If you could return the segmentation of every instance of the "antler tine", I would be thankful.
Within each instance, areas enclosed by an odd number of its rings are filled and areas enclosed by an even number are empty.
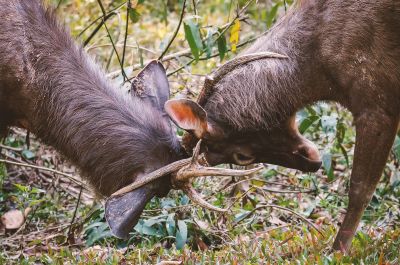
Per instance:
[[[202,140],[201,138],[197,143],[193,151],[193,154],[191,160],[191,164],[197,163],[197,162],[199,159],[200,152]]]
[[[183,188],[183,190],[194,203],[199,205],[210,210],[215,211],[222,212],[226,212],[229,210],[216,207],[214,206],[204,200],[191,185],[190,183]]]
[[[197,165],[196,167],[195,168],[191,165],[188,166],[183,168],[179,170],[175,178],[179,181],[183,182],[188,181],[192,178],[198,177],[209,176],[232,176],[243,177],[254,173],[259,171],[264,168],[263,166],[259,166],[259,167],[247,170],[239,170],[222,168],[206,167]]]
[[[111,195],[111,197],[121,195],[134,190],[147,184],[151,182],[168,174],[175,172],[188,165],[192,163],[192,158],[186,158],[188,159],[183,159],[170,164],[163,167],[150,173],[149,174],[142,177],[138,180],[129,185],[122,188]]]

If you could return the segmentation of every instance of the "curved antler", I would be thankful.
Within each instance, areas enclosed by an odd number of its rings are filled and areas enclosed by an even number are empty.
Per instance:
[[[199,105],[202,106],[204,105],[211,94],[214,87],[224,76],[231,72],[237,67],[244,64],[254,61],[268,58],[287,59],[287,56],[272,52],[257,52],[259,53],[244,54],[246,55],[239,56],[227,62],[218,68],[210,75],[206,77],[203,88],[199,96],[198,101]]]
[[[227,210],[216,207],[210,204],[203,199],[192,186],[191,180],[196,177],[209,176],[238,176],[240,177],[249,175],[262,169],[262,166],[248,170],[237,170],[222,168],[217,168],[205,166],[202,164],[207,164],[203,154],[200,154],[201,140],[200,140],[194,149],[192,158],[185,159],[174,162],[150,173],[139,180],[119,190],[111,195],[108,200],[117,196],[120,196],[137,189],[157,179],[169,174],[172,174],[172,183],[174,188],[184,191],[193,202],[205,208],[215,211],[226,212]]]

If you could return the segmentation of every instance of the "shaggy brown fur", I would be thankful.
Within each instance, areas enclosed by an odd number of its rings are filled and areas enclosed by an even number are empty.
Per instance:
[[[213,92],[203,106],[208,115],[208,131],[203,142],[207,147],[207,159],[216,163],[229,162],[244,164],[251,162],[264,162],[288,166],[302,170],[317,169],[309,163],[316,160],[315,149],[299,135],[294,120],[296,111],[310,103],[323,100],[339,102],[350,110],[354,117],[357,134],[353,169],[349,194],[349,205],[346,217],[342,224],[334,245],[335,249],[347,250],[363,213],[373,194],[382,172],[399,125],[400,109],[400,2],[395,0],[370,1],[364,0],[303,0],[269,32],[243,53],[268,51],[287,55],[289,59],[263,59],[238,66],[212,88]],[[185,137],[187,142],[193,145],[193,137]]]
[[[81,48],[76,45],[63,26],[58,23],[53,12],[47,11],[39,1],[27,0],[0,0],[0,130],[4,132],[7,126],[22,125],[26,127],[46,143],[53,146],[81,169],[83,174],[101,195],[109,195],[117,189],[133,181],[138,174],[151,171],[179,158],[180,147],[167,119],[163,117],[163,111],[137,97],[132,97],[111,86],[105,78],[105,73],[98,68]],[[166,189],[169,185],[163,185],[162,189]]]

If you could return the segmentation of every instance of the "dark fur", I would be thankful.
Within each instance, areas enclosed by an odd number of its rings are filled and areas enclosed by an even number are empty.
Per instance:
[[[105,78],[105,73],[96,66],[82,49],[75,44],[65,28],[58,23],[53,12],[45,9],[39,1],[27,0],[0,0],[0,126],[4,133],[6,126],[23,125],[46,143],[53,146],[81,169],[83,174],[102,195],[108,195],[125,184],[132,182],[137,174],[150,171],[177,159],[179,151],[179,144],[172,131],[168,120],[164,118],[161,111],[135,97],[127,96],[117,88],[111,86]]]
[[[204,106],[213,121],[231,126],[238,130],[247,130],[261,127],[268,129],[285,119],[303,106],[319,100],[332,100],[340,102],[354,112],[358,112],[366,106],[373,105],[378,100],[382,112],[398,115],[400,106],[400,2],[391,0],[377,1],[315,1],[303,0],[267,34],[261,38],[243,53],[266,51],[277,52],[288,56],[290,60],[268,59],[253,62],[238,68],[224,78],[216,87],[216,91]]]
[[[339,102],[352,112],[357,134],[350,188],[348,210],[334,243],[334,248],[338,250],[348,250],[364,211],[371,199],[383,170],[399,126],[400,114],[400,1],[394,0],[368,1],[364,0],[303,0],[298,2],[295,8],[268,33],[251,46],[245,53],[269,51],[287,55],[289,59],[263,59],[239,66],[228,74],[213,88],[215,92],[209,98],[204,107],[208,114],[213,130],[203,142],[208,147],[207,159],[222,162],[242,162],[235,154],[241,154],[245,161],[266,162],[301,169],[316,169],[310,161],[316,161],[317,156],[313,147],[298,133],[296,125],[293,121],[297,110],[313,102],[324,100]],[[190,135],[184,142],[192,142]],[[298,160],[302,158],[315,158]]]

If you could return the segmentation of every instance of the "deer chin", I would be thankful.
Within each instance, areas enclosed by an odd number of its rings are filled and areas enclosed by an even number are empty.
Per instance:
[[[290,168],[299,170],[305,172],[314,172],[318,171],[322,164],[322,160],[314,160],[307,157],[301,154],[296,152],[292,153],[277,152],[273,152],[268,155],[269,156],[264,158],[256,161],[256,162],[267,163],[273,164]]]

